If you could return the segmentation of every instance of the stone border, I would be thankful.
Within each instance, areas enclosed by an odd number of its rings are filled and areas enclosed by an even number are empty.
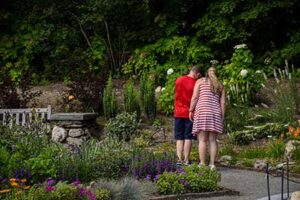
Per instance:
[[[164,195],[152,197],[149,198],[149,200],[184,200],[198,198],[208,198],[212,197],[225,196],[240,195],[240,192],[236,191],[226,188],[222,188],[222,189],[218,191],[199,193],[190,193],[174,195]]]

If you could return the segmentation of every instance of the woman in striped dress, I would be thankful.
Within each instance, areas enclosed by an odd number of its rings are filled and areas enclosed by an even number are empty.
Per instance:
[[[211,169],[215,169],[214,163],[216,158],[217,152],[217,141],[216,143],[217,136],[223,132],[223,122],[225,111],[225,101],[226,99],[225,90],[223,86],[219,81],[216,75],[216,68],[210,67],[207,72],[207,76],[198,80],[197,81],[194,87],[193,95],[191,100],[189,117],[193,121],[193,125],[192,134],[197,136],[199,144],[199,153],[200,161],[199,166],[205,165],[206,145],[207,140],[209,140],[210,161],[209,165]]]

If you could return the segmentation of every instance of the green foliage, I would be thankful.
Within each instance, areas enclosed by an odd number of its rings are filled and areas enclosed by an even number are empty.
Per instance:
[[[114,118],[110,119],[108,123],[106,124],[105,131],[108,136],[115,139],[128,141],[133,137],[137,136],[138,134],[139,121],[137,121],[137,117],[136,113],[128,113],[124,112],[120,114],[119,114]]]
[[[31,172],[32,177],[32,181],[37,182],[42,181],[40,180],[45,180],[49,177],[55,177],[57,173],[56,169],[55,162],[53,162],[53,157],[55,157],[58,152],[57,152],[55,148],[50,146],[51,147],[46,147],[40,151],[39,155],[35,157],[26,160],[25,162],[25,166],[27,170]]]
[[[78,194],[78,190],[75,186],[68,184],[65,182],[58,182],[55,186],[56,188],[54,192],[53,190],[53,199],[62,200],[72,200],[76,199],[76,198]]]
[[[271,88],[270,89],[272,98],[274,99],[275,107],[274,114],[275,112],[274,119],[278,122],[285,123],[289,123],[293,121],[293,116],[298,113],[300,113],[300,105],[299,101],[300,97],[297,86],[296,79],[293,78],[291,79],[282,78],[281,81],[276,84]]]
[[[275,158],[279,158],[279,159],[284,157],[285,148],[285,144],[284,141],[283,141],[279,139],[275,140],[270,141],[270,142],[267,147],[267,152],[266,152],[268,156],[268,157]]]
[[[284,134],[287,128],[287,125],[276,123],[265,123],[267,124],[256,126],[247,126],[245,127],[246,129],[233,132],[229,134],[229,137],[231,141],[232,142],[239,145],[244,145],[248,144],[252,141],[270,136],[273,137],[271,136],[279,137],[283,132]]]
[[[116,97],[114,93],[113,88],[112,77],[110,76],[107,82],[107,84],[104,90],[103,95],[103,108],[104,116],[108,119],[115,116],[117,112],[117,104]]]
[[[228,99],[231,104],[244,105],[244,106],[249,105],[251,101],[256,93],[261,87],[261,85],[264,81],[263,75],[261,71],[253,71],[253,55],[249,49],[247,48],[245,44],[240,44],[242,45],[237,45],[231,59],[230,58],[230,63],[224,66],[219,70],[221,75],[224,86],[226,87]]]
[[[110,189],[103,188],[99,188],[101,189],[97,189],[95,193],[96,195],[97,200],[111,200],[112,198],[112,191],[108,190]]]
[[[148,119],[154,119],[156,115],[156,107],[155,88],[154,81],[153,77],[150,77],[146,75],[146,73],[142,75],[140,81],[140,97],[142,109]]]
[[[123,66],[124,73],[130,75],[136,75],[141,76],[143,72],[148,72],[156,75],[158,84],[164,83],[166,79],[166,72],[169,68],[173,68],[176,72],[182,70],[182,66],[189,66],[193,63],[204,63],[209,61],[213,57],[210,48],[204,45],[200,42],[194,37],[186,37],[188,36],[181,37],[177,37],[164,38],[157,41],[156,43],[148,45],[140,49],[137,49],[127,63]]]
[[[140,104],[137,91],[136,90],[132,81],[129,81],[125,84],[124,89],[124,104],[125,112],[131,113],[136,112],[138,119],[140,116],[141,111],[140,108]]]
[[[214,191],[218,189],[218,185],[217,184],[220,179],[220,174],[215,170],[211,170],[207,167],[202,167],[200,168],[195,164],[188,167],[179,169],[174,173],[169,173],[165,172],[161,175],[159,177],[156,183],[157,188],[161,194],[178,194],[188,192],[201,192]]]

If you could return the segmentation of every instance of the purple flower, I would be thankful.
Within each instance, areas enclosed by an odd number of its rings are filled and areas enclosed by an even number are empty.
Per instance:
[[[184,173],[184,169],[183,168],[179,168],[178,167],[177,172],[180,174]]]
[[[202,176],[202,173],[198,173],[198,176]]]
[[[3,183],[7,182],[7,179],[5,178],[3,178],[1,182]]]
[[[139,155],[135,156],[134,160],[141,161],[141,156],[137,156]]]
[[[56,188],[53,186],[49,186],[49,184],[46,188],[46,192],[50,192],[55,190]]]
[[[56,181],[53,179],[48,179],[47,182],[47,186],[51,186],[55,185]]]
[[[159,175],[155,175],[154,180],[155,181],[157,181],[158,180],[160,175],[158,174]]]
[[[189,185],[187,181],[184,181],[183,185],[185,186],[183,187],[188,187]]]
[[[87,190],[83,188],[80,188],[79,194],[82,196],[87,194]]]
[[[146,179],[146,180],[150,181],[152,176],[150,175],[152,174],[147,174]]]
[[[88,190],[86,194],[88,198],[92,200],[96,200],[96,195],[90,191]]]
[[[80,180],[76,180],[71,183],[75,186],[77,186],[81,184]]]

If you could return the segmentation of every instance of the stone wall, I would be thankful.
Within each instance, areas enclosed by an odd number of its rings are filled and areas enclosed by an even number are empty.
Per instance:
[[[70,145],[81,145],[83,142],[88,140],[93,134],[94,136],[96,131],[97,133],[97,127],[95,120],[98,114],[94,113],[58,113],[51,115],[50,121],[53,128],[51,134],[51,139],[56,142],[59,142],[64,143]]]

